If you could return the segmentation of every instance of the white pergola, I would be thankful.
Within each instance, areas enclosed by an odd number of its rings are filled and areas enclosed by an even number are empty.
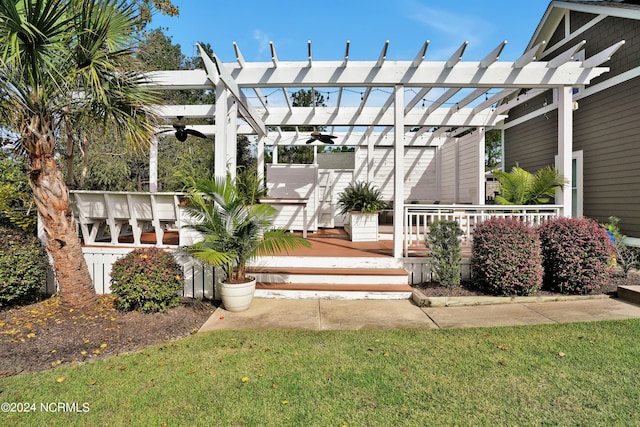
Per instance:
[[[216,125],[190,127],[215,137],[215,175],[222,176],[235,171],[236,137],[240,134],[257,136],[259,171],[263,170],[265,146],[305,145],[309,135],[299,131],[282,131],[284,127],[296,129],[301,126],[323,127],[337,137],[334,144],[366,147],[370,163],[375,146],[388,145],[394,149],[394,257],[402,257],[404,194],[404,149],[408,146],[437,146],[477,129],[478,171],[478,192],[481,203],[484,199],[484,132],[505,118],[508,110],[551,88],[558,90],[558,163],[560,172],[571,180],[572,128],[572,88],[588,84],[594,78],[608,71],[608,67],[601,67],[625,42],[620,42],[582,61],[573,60],[586,44],[582,42],[545,62],[535,60],[544,46],[543,41],[514,61],[498,61],[506,42],[500,44],[480,61],[461,61],[468,42],[463,43],[446,61],[427,61],[428,40],[423,44],[413,59],[404,61],[387,60],[388,40],[376,61],[356,61],[349,58],[350,42],[346,43],[344,57],[337,61],[314,61],[312,54],[312,42],[307,43],[307,59],[300,61],[281,61],[272,42],[270,62],[247,62],[234,42],[236,62],[223,62],[215,53],[210,56],[199,46],[199,52],[205,66],[205,70],[151,72],[151,84],[158,89],[169,90],[190,89],[215,90],[215,105],[170,105],[153,107],[156,113],[165,118],[186,117],[212,119]],[[290,100],[290,92],[300,89],[317,91],[333,99],[325,106],[293,107]],[[155,192],[157,186],[157,140],[152,143],[150,189]],[[565,216],[571,216],[571,191],[563,191],[561,203]],[[372,168],[367,169],[371,181]]]

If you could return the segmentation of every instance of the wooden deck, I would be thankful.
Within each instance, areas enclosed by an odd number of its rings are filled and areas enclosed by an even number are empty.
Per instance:
[[[385,240],[374,242],[351,242],[345,231],[341,228],[335,228],[333,229],[320,229],[316,232],[308,234],[307,239],[311,244],[311,248],[301,248],[285,253],[276,254],[279,256],[322,257],[338,257],[342,258],[355,257],[393,257],[393,242],[389,240]]]
[[[351,242],[346,232],[341,227],[333,229],[320,229],[316,232],[310,232],[306,238],[311,244],[311,248],[301,248],[287,252],[278,253],[276,256],[311,257],[337,257],[341,258],[358,257],[393,257],[393,240],[380,240],[376,242]],[[163,244],[167,246],[179,246],[179,230],[165,230],[163,237]],[[141,245],[156,245],[156,236],[153,230],[141,233]],[[134,245],[133,235],[121,235],[118,240],[119,244],[126,246]],[[422,246],[413,250],[409,256],[419,256],[427,254],[426,248]],[[90,246],[108,246],[113,247],[109,239],[103,239]],[[302,235],[301,231],[295,234]]]

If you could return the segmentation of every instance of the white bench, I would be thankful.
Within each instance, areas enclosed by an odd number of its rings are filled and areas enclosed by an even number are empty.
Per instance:
[[[156,245],[162,247],[165,227],[178,228],[179,220],[178,202],[180,194],[176,193],[103,192],[93,191],[72,191],[71,196],[73,211],[80,227],[86,245],[95,245],[98,240],[104,240],[107,236],[106,231],[108,227],[110,235],[110,244],[115,245],[119,243],[119,238],[126,227],[130,226],[135,245],[141,245],[141,236],[143,232],[154,229],[156,237]]]
[[[76,219],[80,226],[85,243],[90,244],[94,244],[97,239],[101,239],[105,237],[105,233],[107,226],[107,207],[103,194],[86,192],[78,193],[71,193],[72,201],[72,206]]]

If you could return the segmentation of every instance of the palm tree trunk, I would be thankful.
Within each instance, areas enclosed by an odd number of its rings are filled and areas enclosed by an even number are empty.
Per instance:
[[[74,308],[90,308],[96,304],[97,297],[76,230],[76,224],[70,206],[68,191],[61,172],[54,158],[54,138],[50,119],[33,115],[22,129],[23,143],[27,149],[30,161],[30,172],[29,181],[47,239],[47,249],[53,260],[53,266],[59,286],[59,292],[64,305]]]

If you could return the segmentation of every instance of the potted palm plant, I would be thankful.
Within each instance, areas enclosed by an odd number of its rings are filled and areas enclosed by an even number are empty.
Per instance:
[[[200,179],[189,189],[190,203],[186,208],[193,225],[188,226],[201,234],[202,240],[185,247],[187,253],[208,264],[221,267],[224,275],[220,290],[224,307],[229,311],[242,311],[249,308],[255,291],[256,279],[245,274],[248,261],[259,255],[272,255],[281,251],[310,246],[309,242],[283,229],[273,228],[273,221],[276,211],[271,205],[253,203],[245,183],[229,178]]]
[[[339,213],[343,215],[349,215],[349,219],[345,224],[345,229],[349,234],[352,241],[378,241],[378,215],[379,211],[388,208],[388,203],[383,200],[381,191],[369,182],[356,182],[348,185],[343,192],[338,194],[338,201]]]

